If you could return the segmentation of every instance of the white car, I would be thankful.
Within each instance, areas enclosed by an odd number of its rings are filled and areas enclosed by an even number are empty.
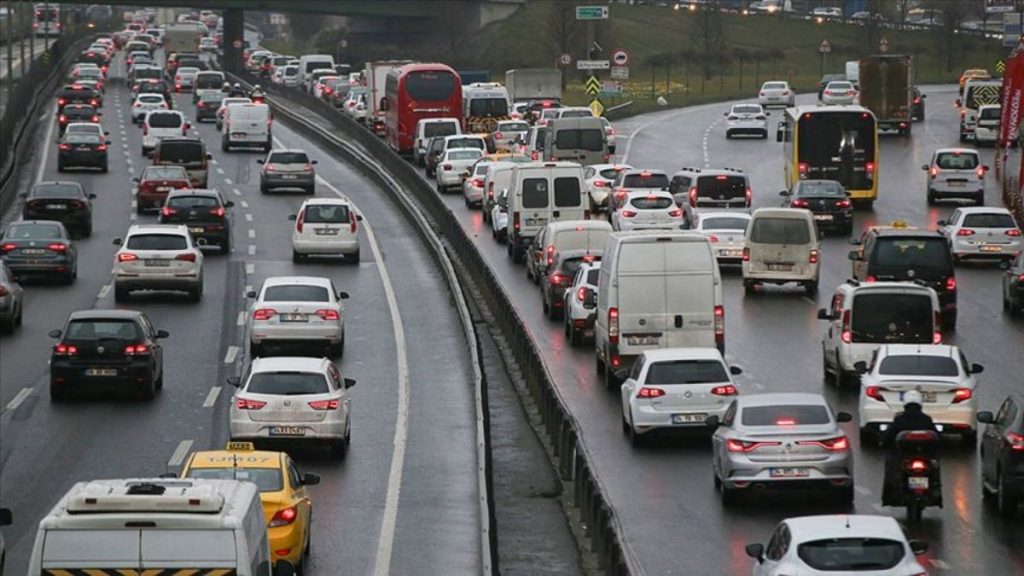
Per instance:
[[[507,151],[519,154],[520,146],[517,142],[525,142],[527,134],[529,130],[529,124],[524,121],[518,120],[506,120],[497,122],[496,130],[492,135],[496,151]]]
[[[850,81],[832,81],[827,84],[822,92],[821,103],[828,105],[840,105],[853,104],[858,92]]]
[[[494,163],[493,159],[484,157],[477,161],[474,165],[469,168],[469,172],[462,185],[462,190],[465,204],[467,208],[482,207],[485,182],[487,173],[490,167]]]
[[[598,283],[598,279],[600,271],[600,262],[580,264],[569,287],[564,294],[563,312],[565,333],[571,345],[575,346],[581,344],[585,336],[593,334],[594,322],[596,318]]]
[[[348,298],[348,292],[338,292],[329,278],[306,276],[268,277],[258,292],[249,292],[246,297],[253,298],[247,319],[251,357],[260,357],[268,346],[287,344],[319,344],[326,347],[331,356],[343,355],[345,341],[343,300]]]
[[[714,347],[701,348],[669,348],[643,351],[634,362],[630,371],[620,370],[619,376],[624,379],[621,390],[622,426],[634,445],[640,444],[643,435],[659,429],[687,430],[704,432],[708,430],[706,422],[711,415],[722,419],[739,390],[731,377],[741,373],[740,368],[727,366],[720,352]]]
[[[243,104],[252,103],[251,99],[247,97],[227,97],[222,100],[220,106],[217,111],[216,120],[216,125],[218,132],[222,131],[223,122],[225,117],[228,106],[236,104]]]
[[[153,152],[158,142],[164,138],[180,137],[186,135],[190,126],[185,116],[182,112],[171,110],[157,110],[148,112],[142,122],[143,135],[142,140],[142,155],[147,156]]]
[[[200,71],[197,67],[181,67],[176,70],[174,80],[174,92],[190,92],[193,88],[197,77]]]
[[[280,69],[280,83],[287,87],[295,87],[299,85],[299,66],[296,64],[289,64]]]
[[[483,157],[483,151],[475,148],[455,148],[445,151],[438,161],[435,170],[435,178],[437,191],[442,194],[452,188],[461,186],[466,173],[476,161]]]
[[[921,576],[929,574],[915,557],[928,549],[924,542],[908,541],[896,520],[888,516],[837,514],[791,518],[782,521],[773,531],[768,544],[748,544],[745,549],[748,556],[756,560],[752,572],[753,576],[778,576],[786,574],[817,575],[862,574],[876,576]]]
[[[137,96],[131,108],[131,115],[133,123],[140,123],[149,112],[157,110],[168,110],[168,105],[163,95],[155,93],[144,93]]]
[[[600,117],[601,120],[604,126],[607,145],[609,153],[614,155],[616,152],[616,131],[609,120],[604,117]]]
[[[633,170],[632,166],[625,164],[595,164],[585,167],[584,174],[585,186],[590,197],[592,214],[598,211],[608,211],[608,197],[613,183],[618,173],[627,170]]]
[[[657,191],[653,190],[629,193],[627,197],[611,215],[611,224],[614,231],[661,230],[680,230],[683,226],[683,210],[676,206],[672,194],[666,190]]]
[[[926,188],[928,205],[934,205],[938,200],[957,199],[973,200],[974,204],[980,206],[984,204],[984,195],[985,187],[984,180],[988,167],[982,164],[981,157],[978,151],[970,148],[943,148],[935,151],[929,164],[922,165],[922,170],[927,172]]]
[[[230,437],[232,441],[276,440],[329,446],[334,456],[343,456],[349,443],[351,431],[351,398],[348,389],[356,384],[352,379],[343,379],[334,364],[327,358],[293,357],[254,358],[244,383],[237,377],[229,378],[229,383],[238,388],[232,399],[229,418]]]
[[[1009,262],[1022,252],[1022,232],[1010,211],[1004,208],[990,207],[965,207],[956,209],[948,219],[939,221],[939,232],[949,239],[954,263],[969,259],[985,259]]]
[[[187,227],[182,225],[157,225],[132,225],[123,240],[119,238],[114,240],[114,244],[120,246],[114,257],[114,290],[116,302],[124,302],[133,290],[166,290],[187,292],[191,301],[200,302],[203,291],[203,253],[195,244]]]
[[[309,255],[340,255],[358,264],[360,258],[360,247],[358,233],[358,222],[363,218],[356,213],[348,200],[343,198],[313,198],[305,200],[296,215],[289,217],[296,222],[292,234],[293,263],[303,262]]]
[[[751,215],[740,212],[699,212],[695,214],[691,227],[692,230],[701,234],[708,238],[719,264],[742,264],[746,230],[749,226],[751,219]]]
[[[334,81],[340,81],[342,77],[334,75],[326,75],[318,78],[318,80],[314,83],[312,93],[318,99],[322,99],[334,90],[330,87]]]
[[[795,93],[786,81],[767,81],[762,86],[758,96],[758,103],[766,108],[770,106],[777,106],[790,107],[795,106]]]
[[[735,104],[726,114],[726,128],[725,135],[728,140],[735,135],[747,134],[759,136],[766,140],[768,135],[767,111],[759,104]]]
[[[497,197],[489,218],[492,230],[492,237],[499,242],[504,242],[507,238],[508,214],[508,189],[506,188],[496,193]]]
[[[873,356],[870,365],[859,363],[857,367],[861,373],[861,385],[858,408],[861,437],[863,441],[878,433],[884,433],[897,415],[903,411],[903,395],[914,389],[922,394],[922,410],[930,416],[942,432],[962,434],[971,445],[975,444],[977,432],[975,417],[977,410],[976,392],[978,383],[974,375],[983,372],[983,366],[969,363],[958,347],[949,345],[927,345],[887,344],[879,347]]]
[[[1001,121],[1001,104],[986,104],[978,107],[978,113],[975,125],[974,138],[975,145],[979,146],[988,145],[995,145],[998,139]]]

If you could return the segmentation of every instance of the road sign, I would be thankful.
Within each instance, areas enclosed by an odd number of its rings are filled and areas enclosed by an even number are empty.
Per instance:
[[[995,65],[995,69],[997,73],[1001,74],[1005,72],[1005,67],[1006,69],[1005,62],[1002,60],[998,60]]]
[[[600,91],[601,85],[599,81],[595,76],[591,75],[584,83],[584,88],[586,93],[590,95],[596,95]]]
[[[608,19],[609,15],[609,10],[608,6],[576,6],[576,20],[597,20]]]
[[[605,107],[600,100],[595,98],[590,102],[589,107],[592,112],[594,116],[599,117],[604,113]]]
[[[830,43],[826,40],[822,40],[818,48],[819,53],[823,54],[830,53],[832,49]]]
[[[606,70],[610,68],[610,60],[577,60],[577,70]]]
[[[1015,12],[1013,13],[1007,13],[1003,14],[1003,40],[1002,45],[1008,48],[1012,48],[1016,46],[1021,34],[1021,15]]]
[[[569,66],[572,62],[572,57],[569,53],[564,53],[559,56],[558,62],[560,66]]]
[[[601,86],[599,94],[604,95],[617,96],[622,93],[622,87],[621,83],[614,81],[601,81]]]
[[[617,49],[612,52],[611,61],[616,66],[625,66],[629,64],[630,58],[630,54],[627,50],[623,49]]]
[[[625,66],[612,66],[610,77],[615,80],[629,80],[629,68]]]
[[[887,38],[884,37],[880,39],[879,44],[879,51],[883,53],[887,52],[888,50],[888,42]]]
[[[347,48],[349,44],[347,40],[348,39],[343,39],[339,42],[341,48]]]

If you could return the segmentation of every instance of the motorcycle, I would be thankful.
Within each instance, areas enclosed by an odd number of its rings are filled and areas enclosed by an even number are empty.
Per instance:
[[[898,469],[886,471],[890,475],[888,484],[883,493],[883,506],[906,507],[908,520],[912,522],[920,522],[924,508],[931,506],[943,507],[940,464],[938,453],[940,442],[939,435],[933,431],[907,431],[897,434],[894,448],[895,452],[893,462]]]

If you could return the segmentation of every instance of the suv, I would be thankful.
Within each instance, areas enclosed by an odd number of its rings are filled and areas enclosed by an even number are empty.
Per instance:
[[[926,188],[928,205],[934,205],[938,200],[957,199],[969,199],[979,206],[984,204],[984,178],[989,166],[982,165],[980,155],[975,149],[961,148],[944,148],[935,151],[929,164],[922,165],[921,169],[928,173]]]
[[[141,151],[143,156],[149,156],[154,150],[161,139],[186,135],[190,125],[182,112],[169,110],[156,110],[147,113],[142,122],[143,135]]]
[[[949,241],[938,232],[908,226],[900,220],[889,226],[876,226],[868,228],[859,238],[849,242],[857,248],[848,253],[852,264],[852,278],[862,282],[889,281],[918,282],[934,289],[938,296],[943,329],[954,329],[957,317],[957,285]]]
[[[132,290],[177,290],[187,292],[192,302],[200,302],[203,293],[202,252],[194,245],[187,226],[175,225],[132,225],[124,239],[116,238],[114,244],[120,246],[114,258],[114,283],[115,301],[119,303],[125,301]]]
[[[260,193],[265,194],[276,188],[296,188],[301,189],[310,195],[315,194],[315,188],[316,174],[313,166],[317,164],[317,160],[311,160],[305,151],[296,149],[280,149],[271,151],[265,159],[258,159],[257,163],[262,166],[260,173]]]
[[[697,210],[706,208],[718,211],[735,209],[747,212],[751,208],[752,192],[748,176],[741,170],[732,168],[704,169],[693,167],[683,167],[672,176],[669,189],[678,205],[684,208],[684,221],[687,225],[691,224]]]
[[[187,226],[192,237],[199,247],[204,247],[211,242],[219,247],[219,253],[223,255],[230,253],[231,245],[231,221],[227,210],[233,207],[233,202],[223,200],[219,192],[215,190],[197,189],[171,190],[160,210],[159,224],[178,224]]]

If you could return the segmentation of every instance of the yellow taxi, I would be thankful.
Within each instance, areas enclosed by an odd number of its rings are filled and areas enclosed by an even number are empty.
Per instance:
[[[233,479],[252,482],[258,486],[268,528],[268,537],[273,563],[286,560],[294,566],[296,574],[302,574],[310,550],[312,503],[306,487],[318,484],[321,477],[312,473],[301,474],[293,460],[285,452],[263,451],[256,450],[252,442],[229,442],[225,450],[198,451],[193,453],[182,470],[182,478]]]

